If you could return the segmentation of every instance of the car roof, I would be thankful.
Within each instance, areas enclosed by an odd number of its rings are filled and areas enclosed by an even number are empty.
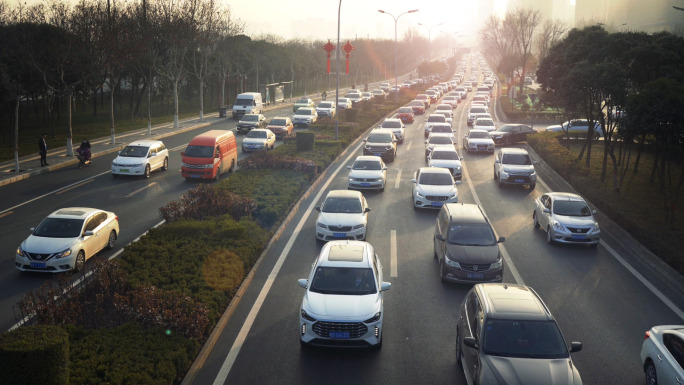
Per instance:
[[[361,155],[356,157],[355,161],[374,161],[381,162],[382,160],[382,158],[378,156],[370,155]]]
[[[342,240],[340,241],[331,241],[326,243],[321,250],[318,260],[318,265],[332,267],[371,268],[370,256],[375,252],[371,244],[363,241]]]
[[[244,114],[243,117],[250,116],[258,116],[262,114],[253,113],[251,114]]]
[[[249,132],[266,132],[270,131],[269,129],[265,129],[261,128],[263,129],[253,129]]]
[[[386,128],[376,128],[372,130],[371,130],[370,134],[376,133],[377,134],[392,134],[392,136],[394,132],[392,129]],[[395,119],[398,120],[400,119]]]
[[[93,208],[81,207],[71,207],[67,208],[63,208],[55,211],[48,216],[50,218],[80,219],[85,219],[94,212],[101,211],[101,210]]]
[[[482,308],[485,313],[487,318],[502,319],[508,319],[538,321],[549,321],[554,319],[549,310],[534,290],[528,286],[505,283],[497,284],[492,283],[488,284],[478,284],[473,288],[478,291],[483,301]]]
[[[438,151],[445,152],[457,152],[453,145],[443,144],[438,144],[433,147],[432,152]]]
[[[149,147],[156,144],[162,144],[162,142],[158,140],[153,140],[145,139],[143,140],[139,140],[129,143],[128,146],[140,146]]]
[[[470,129],[469,132],[472,133],[489,133],[489,131],[482,129]]]
[[[499,150],[503,153],[512,154],[524,154],[529,155],[527,151],[524,149],[520,148],[508,147],[504,147],[506,148],[502,148]]]
[[[326,199],[331,197],[338,198],[360,198],[364,195],[359,191],[351,190],[332,190],[327,193]]]
[[[435,133],[430,133],[428,137],[428,141],[430,138],[437,137],[441,137],[452,138],[453,134],[446,133],[442,132],[433,132]]]
[[[301,107],[297,109],[297,113],[299,111],[310,111],[314,110],[315,112],[315,108],[309,107]]]
[[[455,203],[448,203],[443,206],[448,216],[450,222],[457,222],[463,224],[473,224],[478,225],[487,224],[488,220],[480,208],[477,204]]]
[[[401,119],[395,118],[388,118],[384,119],[384,122],[401,122]]]
[[[547,195],[551,197],[555,200],[565,200],[580,201],[584,201],[584,200],[580,195],[572,193],[562,192],[550,192],[545,195]]]
[[[421,174],[426,173],[431,173],[438,174],[440,173],[447,174],[451,176],[451,172],[449,169],[440,167],[422,167],[418,170]]]

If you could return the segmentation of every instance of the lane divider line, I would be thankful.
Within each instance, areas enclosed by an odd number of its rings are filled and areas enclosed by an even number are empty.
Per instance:
[[[77,188],[92,182],[95,180],[93,179],[89,179],[91,180],[86,180],[77,184],[73,185],[70,186],[70,187],[62,189],[61,191],[54,193],[57,195],[67,192],[75,188]]]
[[[398,268],[397,249],[396,230],[391,230],[390,235],[390,254],[391,268],[391,272],[390,276],[394,278],[398,276]]]
[[[158,182],[153,182],[136,190],[130,193],[125,196],[127,198],[129,198],[136,194],[154,186],[158,186]]]
[[[0,214],[0,218],[7,216],[14,213],[13,211],[10,211],[6,212],[2,214]]]
[[[402,169],[399,169],[398,172],[395,182],[394,189],[399,188],[399,187],[401,180]]]

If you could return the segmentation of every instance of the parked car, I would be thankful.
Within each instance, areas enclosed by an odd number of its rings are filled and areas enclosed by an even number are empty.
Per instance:
[[[350,171],[348,177],[348,189],[375,189],[380,191],[384,191],[386,180],[387,167],[381,157],[375,156],[363,155],[357,157],[351,166],[347,166]]]
[[[268,124],[265,116],[261,114],[244,114],[238,122],[236,129],[238,133],[242,133],[247,132],[253,129],[261,128],[265,128]]]
[[[120,233],[118,218],[113,212],[92,208],[80,207],[71,207],[57,210],[48,215],[36,228],[31,228],[31,235],[16,248],[15,261],[15,267],[21,271],[32,271],[56,273],[73,270],[82,271],[87,260],[102,250],[112,248]]]
[[[456,362],[463,370],[467,383],[494,384],[513,382],[519,384],[568,385],[582,385],[581,376],[569,353],[581,351],[582,343],[572,342],[569,348],[554,317],[539,295],[531,287],[507,283],[485,283],[475,285],[466,295],[461,305],[456,327]],[[506,378],[507,382],[502,382],[502,375]]]
[[[302,107],[313,108],[315,105],[313,100],[309,98],[300,98],[295,101],[295,102],[293,106],[293,112],[297,112],[298,109]]]
[[[319,117],[329,117],[333,118],[336,114],[336,110],[335,103],[331,101],[322,101],[324,102],[320,102],[316,108],[316,111]]]
[[[151,172],[158,169],[164,171],[168,170],[169,151],[161,141],[155,140],[139,140],[128,144],[124,149],[119,152],[117,157],[112,161],[111,168],[112,176],[116,177],[120,175],[134,175],[149,178]]]
[[[592,246],[598,245],[600,238],[600,227],[594,216],[597,212],[591,209],[582,197],[574,193],[550,192],[538,197],[535,201],[535,207],[532,215],[535,229],[541,228],[546,231],[548,243],[573,243],[588,244]]]
[[[526,141],[527,135],[531,134],[536,132],[531,126],[523,124],[506,124],[501,126],[497,129],[490,133],[490,135],[495,144],[501,145],[504,144],[510,144],[522,141]]]
[[[458,192],[455,185],[460,182],[454,181],[452,174],[449,169],[437,167],[422,167],[416,171],[412,180],[413,185],[412,192],[412,199],[414,208],[440,208],[447,203],[454,203],[458,202]]]
[[[242,140],[242,151],[245,152],[252,151],[269,150],[275,147],[276,136],[271,130],[267,129],[254,129],[249,132]]]
[[[294,127],[291,118],[287,117],[274,117],[269,123],[266,128],[272,131],[276,136],[276,138],[282,138],[292,132]]]
[[[653,327],[649,330],[645,334],[640,355],[643,369],[645,374],[647,385],[681,385],[684,381],[684,326],[680,325],[662,325]]]
[[[434,147],[427,157],[428,166],[433,167],[440,167],[448,169],[452,174],[455,180],[462,180],[462,165],[461,163],[462,159],[453,145],[439,145]]]
[[[299,279],[298,284],[306,290],[301,303],[299,314],[299,323],[300,343],[304,346],[311,345],[345,347],[369,347],[378,349],[382,347],[383,324],[384,316],[383,295],[392,285],[384,281],[382,265],[371,243],[356,241],[332,241],[325,244],[313,264],[308,279]]]
[[[403,144],[405,135],[405,128],[404,124],[402,120],[397,118],[386,118],[383,122],[378,128],[383,128],[391,130],[394,134],[399,144]]]
[[[498,182],[499,188],[507,184],[514,184],[530,186],[531,190],[535,188],[537,175],[534,166],[537,162],[533,161],[526,150],[518,148],[503,148],[497,153],[494,164],[494,179]]]
[[[315,108],[308,107],[303,107],[298,109],[294,116],[293,114],[292,120],[294,127],[300,127],[302,126],[307,127],[317,121],[318,115]]]
[[[395,117],[399,119],[404,123],[413,123],[415,115],[414,111],[412,107],[402,107],[397,110]]]
[[[546,128],[546,132],[561,132],[565,131],[569,134],[582,135],[586,136],[588,132],[589,124],[588,120],[584,119],[576,119],[574,120],[567,121],[560,125],[551,125]],[[595,138],[603,137],[603,131],[599,123],[596,121],[593,134]]]
[[[388,129],[373,129],[367,138],[363,140],[365,143],[363,153],[365,155],[381,156],[386,162],[393,162],[396,156],[397,148],[397,140],[392,130]]]
[[[443,205],[437,217],[433,241],[435,259],[439,261],[441,281],[446,281],[467,283],[490,282],[501,282],[503,278],[504,266],[499,244],[505,241],[504,237],[497,238],[488,219],[479,205],[459,203],[448,203]]]
[[[489,132],[485,130],[481,130],[471,129],[466,134],[463,139],[463,148],[468,152],[486,152],[493,153],[495,149],[495,143],[490,136]]]
[[[331,190],[327,195],[322,205],[315,208],[319,213],[316,225],[316,239],[323,241],[328,241],[338,239],[365,240],[367,231],[368,217],[370,209],[365,198],[361,192],[348,190]]]

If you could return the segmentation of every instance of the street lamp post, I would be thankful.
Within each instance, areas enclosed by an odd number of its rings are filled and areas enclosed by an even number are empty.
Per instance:
[[[393,18],[395,23],[395,61],[394,65],[395,79],[396,100],[398,101],[399,91],[398,83],[397,62],[397,22],[400,17],[405,14],[409,13],[413,13],[418,11],[418,9],[413,9],[415,10],[410,10],[402,13],[395,17],[390,13],[383,10],[378,10],[379,13],[387,14]]]
[[[433,27],[429,27],[421,23],[418,23],[419,26],[422,26],[427,28],[429,33],[429,61],[432,61],[432,57],[431,40],[431,30],[435,27],[446,24],[443,22],[438,24],[431,26]]]

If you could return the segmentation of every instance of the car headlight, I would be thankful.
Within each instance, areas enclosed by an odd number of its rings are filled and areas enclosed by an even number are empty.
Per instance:
[[[377,312],[373,317],[362,322],[365,323],[373,323],[379,321],[381,316],[381,312]]]
[[[317,226],[323,229],[328,229],[328,226],[325,224],[318,222],[317,221]]]
[[[490,267],[490,269],[500,269],[503,265],[503,261],[500,255],[496,262],[492,263]]]
[[[457,193],[456,191],[451,194],[450,195],[448,199],[458,198],[457,197]]]
[[[25,255],[23,250],[22,250],[21,246],[19,246],[16,251],[16,254],[21,256],[25,256],[23,257],[27,256]]]
[[[461,170],[461,166],[457,166],[453,168],[456,170]]]
[[[446,255],[445,256],[445,262],[448,266],[457,268],[461,269],[460,263],[449,258],[448,254]]]
[[[57,254],[55,258],[58,258],[56,259],[67,257],[71,255],[72,251],[70,248],[65,250],[64,250],[58,253]]]
[[[365,224],[360,224],[353,226],[353,230],[363,229],[365,226]]]
[[[306,320],[311,322],[315,322],[316,320],[316,319],[308,315],[308,313],[303,309],[301,309],[301,313],[300,313],[302,318]]]
[[[389,144],[388,147],[387,145],[385,149],[387,150],[391,150],[392,148],[391,144],[390,146]]]
[[[416,190],[416,194],[419,198],[423,198],[424,199],[425,197],[421,192],[417,191]]]
[[[509,176],[507,172],[505,171],[501,171],[500,174],[501,179],[508,179]]]
[[[599,224],[596,222],[594,223],[594,227],[593,231],[595,232],[599,232],[600,230]]]
[[[553,225],[554,229],[555,229],[559,231],[567,232],[568,231],[563,225],[556,221],[554,221]]]

